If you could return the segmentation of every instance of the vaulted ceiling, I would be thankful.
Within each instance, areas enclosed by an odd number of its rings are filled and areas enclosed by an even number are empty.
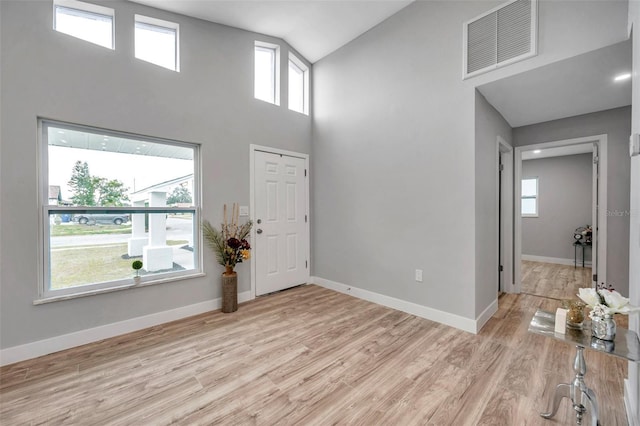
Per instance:
[[[208,1],[204,0],[129,0],[134,2],[177,13],[280,38],[287,42],[309,61],[313,63],[343,46],[405,7],[414,0],[259,0]]]

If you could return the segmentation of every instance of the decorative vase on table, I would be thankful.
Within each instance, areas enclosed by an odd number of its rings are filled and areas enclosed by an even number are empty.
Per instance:
[[[222,275],[222,313],[229,313],[237,311],[238,307],[237,296],[237,274],[231,266],[226,266],[225,271]]]
[[[607,315],[603,316],[592,316],[592,336],[597,338],[601,340],[612,341],[615,339],[616,331],[616,324],[614,320],[611,315]]]
[[[562,304],[563,308],[568,310],[567,315],[566,323],[567,327],[575,329],[581,329],[583,325],[584,317],[584,310],[585,304],[579,301],[571,300],[565,300]]]
[[[596,285],[596,288],[578,288],[579,292],[578,296],[591,310],[589,316],[592,320],[591,324],[592,336],[598,339],[611,342],[615,340],[616,332],[616,324],[613,318],[613,314],[628,314],[640,310],[640,308],[631,305],[628,298],[622,296],[621,294],[614,290],[612,286],[601,283]]]

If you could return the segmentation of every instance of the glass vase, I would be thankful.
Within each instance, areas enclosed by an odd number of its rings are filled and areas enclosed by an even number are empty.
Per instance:
[[[581,329],[583,324],[584,318],[584,310],[585,304],[579,301],[571,300],[567,300],[563,302],[562,307],[568,310],[567,314],[566,323],[567,327],[577,329]]]
[[[616,330],[616,324],[614,319],[609,315],[602,317],[592,317],[592,336],[602,340],[611,341],[615,340]]]

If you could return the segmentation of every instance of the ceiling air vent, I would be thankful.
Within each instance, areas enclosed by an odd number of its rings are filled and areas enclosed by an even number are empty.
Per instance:
[[[504,66],[536,55],[537,0],[515,0],[498,7],[464,24],[463,29],[464,51],[464,61],[463,79]]]

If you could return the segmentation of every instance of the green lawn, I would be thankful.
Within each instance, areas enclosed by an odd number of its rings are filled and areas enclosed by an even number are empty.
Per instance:
[[[109,245],[66,247],[51,249],[51,289],[57,289],[133,277],[134,272],[131,266],[133,259],[123,259],[122,255],[127,254],[127,244],[113,244]],[[185,240],[168,240],[167,245],[183,245],[189,242]]]
[[[131,233],[131,225],[103,225],[99,224],[93,225],[69,224],[51,225],[51,237],[60,236],[85,235],[112,234],[127,234]]]

